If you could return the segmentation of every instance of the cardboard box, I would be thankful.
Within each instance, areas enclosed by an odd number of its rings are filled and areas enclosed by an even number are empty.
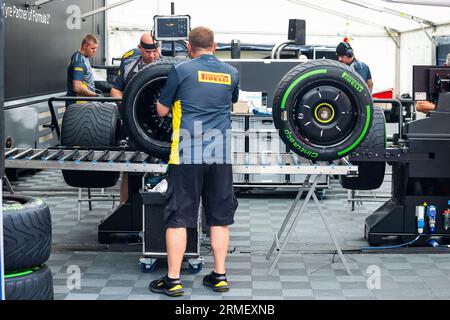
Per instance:
[[[243,101],[239,101],[233,105],[233,112],[236,113],[249,113],[249,110],[248,103]]]

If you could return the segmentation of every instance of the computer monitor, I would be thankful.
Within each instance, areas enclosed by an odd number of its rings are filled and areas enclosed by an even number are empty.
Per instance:
[[[450,67],[442,66],[413,66],[413,100],[418,101],[429,101],[435,103],[437,102],[440,93],[446,93],[450,92]]]
[[[154,38],[158,41],[172,41],[187,40],[190,30],[190,15],[180,15],[176,16],[154,16]]]

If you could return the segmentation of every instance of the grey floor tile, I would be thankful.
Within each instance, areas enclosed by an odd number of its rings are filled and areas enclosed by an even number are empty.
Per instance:
[[[109,295],[107,294],[118,295],[127,295],[131,293],[132,289],[133,288],[127,287],[105,287],[101,289],[100,294],[104,294]]]
[[[288,282],[283,282],[282,281],[281,286],[283,290],[288,289],[311,289],[311,285],[310,282],[295,282],[292,281]]]
[[[102,294],[97,297],[97,300],[128,300],[129,295],[116,295],[110,294],[112,295],[106,294]]]
[[[97,294],[81,294],[69,293],[65,298],[65,300],[95,300],[97,299],[99,295]]]
[[[107,280],[105,284],[102,286],[109,287],[132,287],[134,286],[136,281],[132,280]]]
[[[277,297],[282,296],[282,291],[281,289],[277,290],[269,289],[253,289],[252,292],[253,292],[253,296],[266,296],[264,297],[270,296]]]
[[[102,287],[91,287],[81,286],[79,289],[77,288],[72,289],[70,293],[73,294],[100,294]]]
[[[311,289],[283,289],[283,297],[296,297],[300,298],[301,297],[307,297],[312,298],[314,297],[313,290]]]
[[[340,286],[343,290],[354,289],[367,289],[367,283],[365,282],[339,282]]]
[[[306,275],[280,275],[280,277],[279,277],[282,282],[309,282],[309,277]]]
[[[65,300],[66,296],[67,296],[66,294],[54,293],[54,300]]]
[[[321,290],[314,290],[313,288],[314,297],[315,299],[320,300],[326,300],[324,299],[331,300],[345,300],[345,296],[343,295],[342,290],[325,290],[319,289]]]
[[[311,280],[311,288],[314,290],[340,290],[341,288],[340,284],[337,282],[324,282]]]
[[[367,297],[374,298],[376,297],[373,291],[366,289],[343,289],[342,291],[345,297],[350,298],[360,298]]]
[[[221,296],[220,298],[209,295],[194,295],[194,294],[190,296],[191,300],[222,300]]]
[[[280,282],[270,281],[253,281],[252,286],[253,289],[281,289],[281,284]]]
[[[83,277],[81,279],[81,286],[84,287],[103,287],[107,284],[107,280],[103,279],[87,279]]]
[[[236,288],[235,286],[231,286],[231,289],[227,292],[221,294],[222,297],[235,297],[241,299],[238,297],[244,297],[251,296],[252,294],[252,289],[251,287],[243,288]]]
[[[160,300],[158,296],[152,294],[148,294],[138,295],[130,294],[127,299],[130,300]]]

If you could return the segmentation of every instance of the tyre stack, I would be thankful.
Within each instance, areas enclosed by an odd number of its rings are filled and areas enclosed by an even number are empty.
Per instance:
[[[3,214],[5,281],[5,294],[6,300],[53,300],[53,281],[51,271],[45,264],[49,257],[51,252],[52,230],[50,211],[44,201],[32,197],[18,196],[3,196]]]

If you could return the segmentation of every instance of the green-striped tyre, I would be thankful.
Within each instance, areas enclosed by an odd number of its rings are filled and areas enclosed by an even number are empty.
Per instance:
[[[53,300],[54,296],[53,283],[52,275],[50,269],[44,265],[42,266],[23,270],[12,273],[7,273],[5,276],[5,294],[6,300]]]
[[[346,156],[360,145],[365,139],[371,126],[373,114],[373,103],[370,91],[366,84],[352,68],[333,60],[316,60],[297,66],[287,73],[279,83],[273,102],[273,114],[274,122],[282,140],[292,151],[305,158],[318,161],[332,161]]]

